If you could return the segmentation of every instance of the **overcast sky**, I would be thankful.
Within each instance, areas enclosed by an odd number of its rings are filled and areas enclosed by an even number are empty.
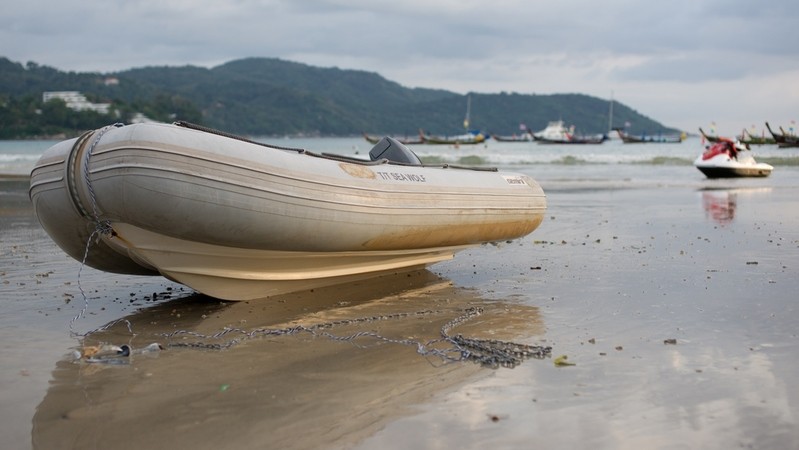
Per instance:
[[[787,129],[799,122],[799,4],[794,0],[674,0],[670,1],[618,0],[490,0],[27,0],[5,3],[0,13],[0,55],[24,64],[30,61],[67,71],[109,72],[144,66],[213,66],[244,57],[275,57],[316,66],[371,71],[407,87],[440,88],[458,92],[545,94],[558,93],[582,93],[606,99],[613,98],[664,124],[694,133],[701,126],[727,136],[739,133],[744,127],[762,130],[764,122]]]

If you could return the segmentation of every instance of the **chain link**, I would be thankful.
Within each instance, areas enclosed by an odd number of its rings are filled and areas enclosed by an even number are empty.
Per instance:
[[[543,359],[551,355],[551,347],[522,344],[507,341],[466,338],[460,334],[450,336],[451,330],[482,314],[483,308],[467,308],[463,314],[443,325],[440,330],[440,338],[425,342],[414,339],[396,339],[387,337],[373,331],[362,331],[347,335],[336,335],[327,330],[341,326],[412,317],[421,317],[441,313],[441,311],[426,310],[410,313],[401,313],[339,320],[306,326],[298,325],[282,328],[260,328],[249,330],[239,328],[227,327],[216,333],[209,335],[186,330],[180,330],[159,335],[168,340],[167,347],[176,347],[213,350],[226,350],[246,340],[271,336],[283,336],[307,333],[334,341],[353,342],[357,339],[367,337],[377,341],[406,346],[416,347],[417,353],[425,357],[434,356],[446,362],[470,361],[492,368],[505,367],[512,368],[529,358]],[[189,336],[199,340],[192,342],[170,342],[181,336]],[[231,335],[235,336],[223,342],[213,343],[208,341],[226,338]],[[448,343],[449,347],[439,348],[437,344]]]

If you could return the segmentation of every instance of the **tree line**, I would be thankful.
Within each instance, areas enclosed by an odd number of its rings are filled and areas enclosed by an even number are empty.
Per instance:
[[[41,96],[24,95],[20,97],[0,96],[0,139],[15,139],[46,138],[76,136],[84,131],[99,128],[114,122],[130,123],[139,114],[156,121],[164,121],[185,120],[198,123],[202,122],[202,112],[188,100],[161,94],[149,101],[128,103],[114,99],[108,115],[92,110],[75,111],[69,108],[63,100],[57,99],[43,102]]]
[[[468,95],[438,89],[408,88],[370,72],[317,67],[273,58],[247,58],[233,61],[211,68],[184,66],[145,67],[110,73],[90,73],[68,72],[30,62],[25,65],[0,57],[0,139],[72,135],[115,122],[127,123],[138,113],[158,121],[184,120],[235,133],[253,136],[298,135],[352,136],[365,132],[372,134],[414,135],[421,128],[433,134],[462,134]],[[614,125],[608,122],[609,101],[582,94],[524,94],[502,93],[468,93],[471,104],[470,124],[485,132],[499,134],[518,133],[522,124],[533,130],[543,129],[549,121],[560,120],[586,134],[607,132],[613,126],[632,123],[630,130],[651,133],[675,131],[621,103],[613,103]],[[111,103],[110,113],[105,115],[90,111],[72,111],[59,101],[42,102],[44,91],[79,91],[92,101]]]

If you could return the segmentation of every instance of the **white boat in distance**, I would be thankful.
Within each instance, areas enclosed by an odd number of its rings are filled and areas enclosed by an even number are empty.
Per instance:
[[[558,121],[549,122],[546,128],[532,134],[534,139],[537,141],[548,142],[568,142],[573,131],[565,127],[564,122],[560,120]]]
[[[514,239],[527,235],[538,227],[546,210],[545,194],[530,176],[487,169],[423,165],[413,152],[392,138],[383,138],[370,152],[370,161],[268,145],[185,123],[148,123],[105,127],[59,143],[47,150],[32,170],[30,196],[42,227],[65,252],[81,262],[92,234],[100,238],[90,246],[85,264],[100,270],[123,274],[161,275],[213,297],[228,300],[248,300],[421,267],[452,258],[457,251],[482,243]]]

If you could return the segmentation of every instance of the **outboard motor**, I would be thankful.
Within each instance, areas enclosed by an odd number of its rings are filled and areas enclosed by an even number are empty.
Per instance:
[[[413,165],[422,165],[421,161],[416,154],[404,145],[392,137],[384,137],[368,152],[372,161],[385,158],[392,162]]]

